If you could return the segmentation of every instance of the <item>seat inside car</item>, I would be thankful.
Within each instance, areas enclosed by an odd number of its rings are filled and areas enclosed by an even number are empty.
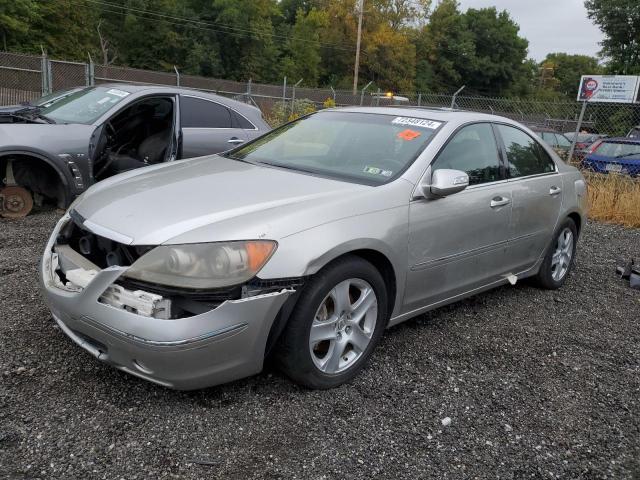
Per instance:
[[[119,173],[149,165],[159,163],[164,160],[167,148],[169,146],[171,134],[171,128],[152,135],[146,138],[140,143],[135,156],[129,155],[123,155],[113,154],[113,158],[111,166],[115,173]]]
[[[162,97],[153,97],[141,101],[127,108],[111,119],[108,123],[107,139],[101,139],[100,146],[106,141],[107,145],[103,148],[103,152],[96,162],[96,179],[100,180],[119,173],[164,161],[172,138],[173,124],[173,103],[170,98]]]

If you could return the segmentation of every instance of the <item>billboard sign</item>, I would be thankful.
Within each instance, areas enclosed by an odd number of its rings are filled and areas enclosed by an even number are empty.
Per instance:
[[[599,75],[583,75],[581,78],[577,101],[621,103],[633,103],[638,101],[638,90],[640,86],[640,77],[636,76],[620,75],[613,75],[609,76]]]

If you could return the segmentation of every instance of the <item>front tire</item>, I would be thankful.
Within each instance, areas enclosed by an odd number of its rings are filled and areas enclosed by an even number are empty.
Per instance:
[[[575,223],[572,219],[567,218],[556,231],[551,244],[547,251],[545,258],[535,279],[536,283],[541,287],[547,289],[558,289],[565,283],[573,265],[575,256],[577,240],[577,229]]]
[[[347,256],[339,259],[317,273],[305,287],[279,342],[277,356],[282,370],[294,381],[309,388],[318,389],[334,388],[353,379],[364,366],[381,337],[387,322],[388,303],[385,283],[380,273],[373,265],[357,256]]]

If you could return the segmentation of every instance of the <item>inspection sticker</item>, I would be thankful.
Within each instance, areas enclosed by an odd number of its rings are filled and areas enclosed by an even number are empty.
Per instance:
[[[389,170],[385,170],[377,167],[367,166],[365,166],[363,171],[365,172],[363,173],[368,173],[374,175],[381,175],[386,177],[390,177],[393,175],[393,171]]]
[[[407,129],[398,133],[397,136],[399,138],[408,141],[410,141],[422,135],[420,134],[422,133],[413,130]]]
[[[424,128],[433,129],[437,129],[443,122],[439,122],[425,119],[409,117],[397,117],[390,123],[398,125],[405,125]]]
[[[131,93],[117,89],[110,89],[105,93],[117,96],[123,98],[129,95]]]

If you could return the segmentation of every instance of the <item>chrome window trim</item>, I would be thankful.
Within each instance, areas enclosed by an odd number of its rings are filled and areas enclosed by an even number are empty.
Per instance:
[[[457,194],[466,192],[466,191],[492,187],[502,184],[506,184],[553,175],[560,175],[556,165],[556,171],[518,177],[503,179],[496,181],[483,183],[479,184],[471,185],[466,188]],[[416,193],[420,184],[415,185],[410,203],[425,201],[425,197],[421,195],[416,197]],[[430,164],[427,170],[422,178],[424,178],[430,171]]]
[[[517,125],[504,122],[491,122],[495,125],[501,125],[513,128],[520,131],[529,137],[548,157],[554,165],[554,172],[545,172],[526,176],[514,177],[508,177],[509,180],[513,180],[534,177],[557,173],[559,172],[557,163],[551,154],[547,150],[546,146],[525,130]],[[505,157],[507,155],[506,148],[504,141],[501,136],[499,138],[499,142],[504,150]],[[510,175],[508,156],[505,159],[507,175]],[[500,134],[499,130],[496,134],[500,135]],[[548,146],[551,149],[552,151],[552,147]]]
[[[255,131],[259,130],[247,117],[233,108],[229,106],[211,99],[195,95],[184,94],[180,94],[181,97],[186,97],[198,99],[207,101],[226,108],[241,116],[243,118],[250,124],[255,128],[251,129],[245,129],[240,127],[236,128],[220,127],[183,127],[183,129],[198,129],[221,130],[236,130]]]
[[[230,127],[232,128],[226,127],[182,127],[183,130],[241,130],[245,131],[246,130],[251,131],[253,130],[237,128]]]
[[[484,120],[474,120],[458,125],[449,136],[438,150],[428,162],[417,183],[415,184],[410,197],[410,202],[417,200],[423,200],[424,198],[418,190],[424,179],[432,173],[432,166],[442,152],[447,146],[453,137],[463,129],[470,125],[479,124],[487,124],[491,126],[494,122],[482,119]],[[465,190],[476,187],[495,184],[507,181],[509,179],[505,178],[500,180],[492,182],[488,182],[469,186]],[[500,157],[499,159],[501,164],[503,164],[501,143],[494,133],[494,139]],[[431,140],[440,132],[441,127],[440,127]]]

